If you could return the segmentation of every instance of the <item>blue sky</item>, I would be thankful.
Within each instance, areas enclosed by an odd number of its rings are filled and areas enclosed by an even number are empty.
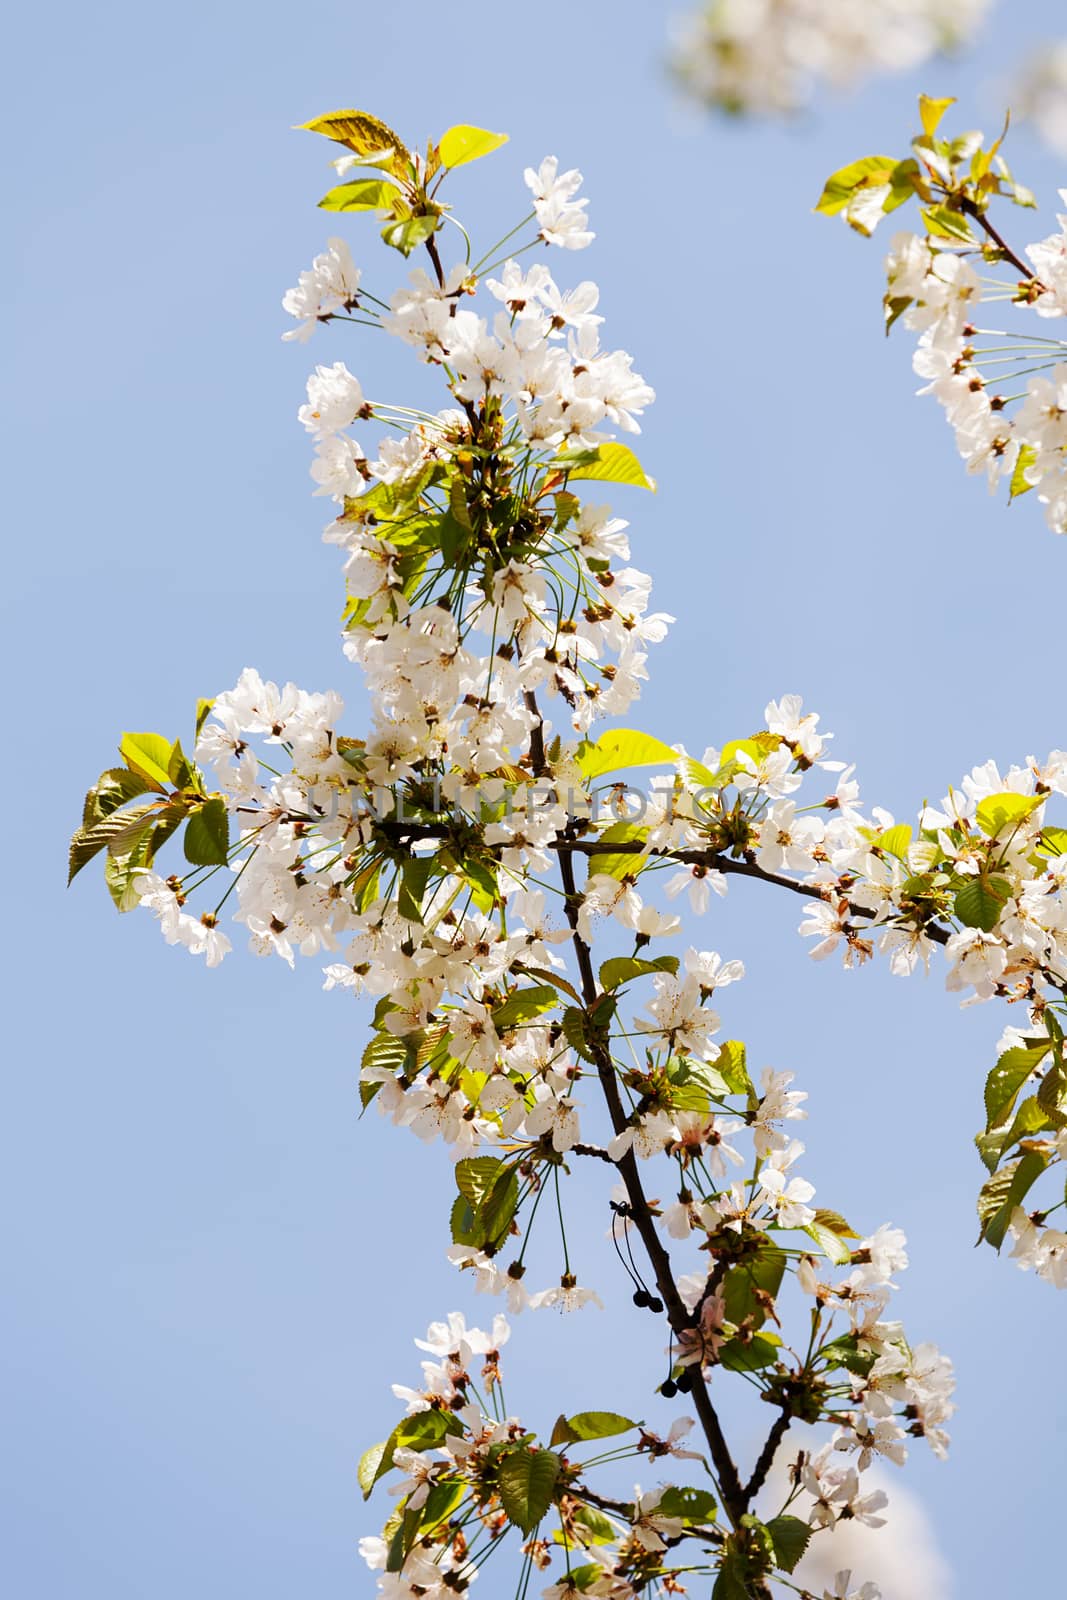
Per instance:
[[[290,126],[339,105],[366,105],[416,141],[463,120],[511,132],[507,149],[455,181],[453,202],[487,241],[522,213],[521,168],[550,151],[583,168],[598,240],[573,273],[599,281],[608,332],[659,391],[639,448],[662,490],[619,504],[660,605],[679,619],[633,722],[696,749],[753,731],[770,696],[800,691],[857,765],[866,799],[905,815],[989,755],[1005,763],[1064,744],[1057,593],[1066,556],[1030,502],[1009,510],[964,475],[936,406],[914,400],[909,338],[880,334],[880,249],[809,213],[825,174],[856,155],[905,147],[918,88],[962,96],[964,125],[999,122],[999,81],[1017,49],[1057,29],[1052,2],[1001,10],[968,61],[885,82],[790,129],[723,128],[679,108],[661,71],[664,20],[652,6],[546,1],[539,8],[317,5],[312,12],[234,1],[164,14],[126,4],[24,8],[9,26],[7,283],[9,564],[3,643],[9,655],[7,974],[5,1415],[0,1572],[18,1600],[371,1594],[354,1543],[382,1519],[359,1502],[354,1461],[396,1416],[388,1384],[417,1372],[410,1338],[453,1305],[484,1312],[441,1259],[448,1160],[356,1111],[364,1013],[345,997],[321,995],[317,961],[295,974],[238,953],[216,974],[163,945],[146,916],[117,917],[92,873],[63,891],[64,848],[86,786],[109,761],[123,727],[187,735],[196,698],[232,684],[241,668],[348,694],[358,732],[359,689],[337,646],[340,575],[307,480],[308,446],[294,416],[310,360],[345,359],[375,393],[383,357],[354,330],[284,346],[279,298],[332,229],[313,204],[329,180],[326,146]],[[821,1197],[867,1227],[892,1218],[913,1240],[901,1310],[957,1359],[960,1407],[948,1466],[917,1457],[905,1476],[935,1519],[960,1599],[1047,1590],[1060,1560],[1041,1529],[1059,1512],[1063,1298],[973,1245],[978,1160],[968,1148],[1003,1011],[958,1008],[941,984],[810,963],[793,904],[741,884],[699,930],[700,943],[746,960],[750,978],[723,1001],[728,1032],[747,1038],[755,1062],[793,1068],[812,1098],[805,1165]],[[650,1354],[644,1317],[520,1322],[509,1351],[512,1387],[534,1424],[588,1395],[587,1366],[614,1409],[642,1403]],[[1014,222],[1022,242],[1051,231],[1059,164],[1021,131],[1012,157],[1046,212]],[[617,1302],[626,1298],[602,1253],[603,1214],[591,1191],[578,1226],[584,1258]],[[347,228],[358,260],[373,234]]]

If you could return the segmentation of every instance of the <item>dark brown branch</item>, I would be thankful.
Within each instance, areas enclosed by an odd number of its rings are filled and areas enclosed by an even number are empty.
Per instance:
[[[750,1504],[763,1486],[778,1449],[789,1428],[792,1419],[789,1410],[783,1410],[773,1424],[755,1465],[752,1475],[744,1490],[745,1503]]]
[[[616,1163],[627,1192],[633,1220],[646,1252],[673,1331],[678,1338],[690,1327],[692,1319],[678,1291],[668,1253],[659,1237],[640,1178],[633,1150],[625,1152]],[[690,1393],[712,1457],[724,1505],[732,1524],[737,1525],[747,1508],[739,1475],[701,1373],[694,1368]],[[572,853],[564,840],[560,848],[560,868],[583,994],[587,1007],[592,1007],[600,997],[589,948],[577,930],[580,897],[576,888]],[[591,1041],[591,1048],[614,1133],[620,1134],[629,1124],[610,1053],[601,1042]]]
[[[1023,281],[1036,284],[1043,290],[1045,286],[1036,277],[1032,269],[1014,252],[988,218],[987,214],[979,209],[970,199],[962,199],[961,208],[964,213],[976,220],[1003,257],[1007,261],[1018,270]]]
[[[776,886],[808,899],[828,901],[833,891],[826,885],[808,884],[760,868],[757,863],[707,850],[679,850],[657,847],[650,850],[639,841],[579,840],[562,836],[549,843],[548,848],[562,855],[579,854],[591,858],[601,855],[650,855],[656,858],[720,871],[726,875],[737,875]],[[448,824],[386,821],[377,826],[403,840],[448,837]],[[931,920],[922,925],[922,932],[934,943],[945,945],[952,936],[952,930]],[[874,919],[875,911],[849,901],[848,913],[867,921]]]
[[[530,760],[535,777],[541,777],[548,771],[544,743],[543,719],[540,712],[535,692],[527,689],[523,695],[524,703],[537,719],[530,736]]]
[[[580,1156],[595,1158],[607,1163],[615,1165],[614,1161],[606,1150],[598,1146],[585,1143],[576,1143],[570,1147],[570,1153]]]
[[[446,279],[434,236],[432,234],[425,241],[425,246],[432,262],[439,286],[444,289]]]

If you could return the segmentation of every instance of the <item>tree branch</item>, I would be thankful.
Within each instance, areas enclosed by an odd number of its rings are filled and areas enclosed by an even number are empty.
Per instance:
[[[774,1422],[754,1467],[752,1475],[744,1489],[745,1504],[750,1504],[763,1486],[778,1449],[790,1426],[792,1418],[788,1410],[783,1409]]]
[[[580,854],[588,857],[625,855],[644,856],[721,871],[725,875],[737,875],[785,889],[807,899],[826,901],[832,892],[829,886],[804,883],[763,869],[754,862],[729,856],[710,850],[677,850],[664,847],[650,848],[638,841],[579,840],[561,835],[547,845],[549,849],[561,855]],[[386,821],[378,825],[380,829],[396,834],[397,839],[447,838],[449,831],[448,824]],[[928,920],[920,930],[934,943],[944,946],[952,936],[952,929]],[[868,922],[877,914],[869,908],[848,902],[849,913]]]
[[[988,218],[987,214],[976,206],[974,202],[968,199],[962,199],[961,210],[976,220],[1004,258],[1018,270],[1023,281],[1037,284],[1042,289],[1046,288],[1035,275],[1032,269],[1014,252]]]
[[[677,1288],[669,1256],[658,1235],[632,1151],[625,1152],[616,1163],[626,1190],[634,1223],[652,1267],[660,1297],[664,1300],[670,1325],[678,1338],[691,1324],[691,1318]],[[694,1369],[691,1395],[711,1454],[724,1506],[732,1524],[737,1525],[747,1509],[740,1478],[702,1375]],[[588,946],[577,930],[580,899],[576,887],[572,854],[564,842],[560,849],[560,868],[583,994],[587,1007],[592,1007],[600,997]],[[602,1043],[593,1041],[591,1048],[614,1133],[622,1133],[628,1124],[611,1056]]]

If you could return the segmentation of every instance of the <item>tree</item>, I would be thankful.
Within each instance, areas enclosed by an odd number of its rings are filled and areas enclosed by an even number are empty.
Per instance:
[[[284,298],[301,341],[340,321],[384,333],[409,348],[448,392],[444,411],[373,400],[342,361],[316,367],[299,417],[315,444],[314,490],[340,507],[325,536],[345,554],[344,652],[365,673],[374,724],[363,736],[342,732],[342,698],[264,682],[255,671],[196,710],[194,754],[159,733],[130,733],[90,793],[71,850],[71,876],[99,855],[117,907],[153,910],[165,938],[218,965],[231,948],[220,919],[230,897],[259,955],[330,955],[325,984],[376,1000],[361,1069],[362,1104],[451,1149],[457,1163],[441,1226],[453,1263],[512,1312],[589,1304],[567,1241],[568,1181],[580,1162],[605,1172],[605,1216],[636,1305],[650,1312],[667,1355],[653,1386],[695,1410],[661,1437],[599,1395],[539,1435],[506,1411],[499,1372],[508,1321],[470,1330],[458,1312],[429,1327],[421,1388],[401,1390],[408,1414],[360,1463],[364,1491],[392,1472],[397,1508],[363,1550],[387,1595],[462,1593],[490,1554],[516,1547],[518,1592],[628,1596],[714,1575],[715,1600],[768,1595],[793,1574],[811,1539],[843,1518],[877,1522],[883,1499],[861,1476],[876,1456],[902,1464],[914,1437],[943,1455],[953,1402],[951,1363],[883,1316],[907,1250],[898,1229],[855,1230],[840,1212],[816,1207],[790,1125],[806,1115],[788,1071],[750,1075],[744,1043],[726,1036],[713,1002],[743,971],[711,950],[658,954],[680,926],[669,902],[685,892],[698,912],[735,877],[802,898],[817,959],[839,950],[851,966],[881,954],[904,976],[945,951],[950,990],[1028,1002],[987,1082],[981,1231],[1059,1282],[1067,1238],[1021,1207],[1032,1186],[1067,1156],[1063,1043],[1063,841],[1045,809],[1067,790],[1067,757],[1000,773],[987,763],[912,827],[860,806],[858,786],[794,694],[770,703],[756,731],[694,756],[639,730],[593,724],[628,714],[671,619],[650,610],[650,580],[631,566],[626,523],[584,494],[656,487],[628,444],[654,395],[624,352],[602,348],[596,285],[561,288],[544,264],[520,259],[538,245],[576,251],[592,243],[580,174],[549,158],[526,174],[533,210],[480,255],[442,196],[450,171],[496,150],[504,136],[459,125],[416,154],[377,117],[344,109],[306,125],[342,147],[324,210],[376,216],[386,248],[425,260],[386,301],[372,293],[339,236]],[[965,195],[921,155],[911,164],[870,158],[832,179],[821,206],[859,223],[915,192],[938,212],[985,217],[987,198],[1010,174]],[[751,1387],[771,1409],[763,1448],[747,1463],[730,1444],[713,1389]],[[601,1486],[617,1461],[644,1456],[672,1481],[624,1499]],[[559,1281],[529,1289],[525,1259],[534,1227],[559,1231]],[[793,1463],[784,1493],[768,1504],[767,1475],[780,1451]],[[454,226],[465,258],[446,270],[441,245]],[[364,453],[351,429],[385,428],[377,453]]]

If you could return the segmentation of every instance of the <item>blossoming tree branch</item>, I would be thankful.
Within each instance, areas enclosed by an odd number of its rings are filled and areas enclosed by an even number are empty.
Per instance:
[[[362,1544],[383,1596],[462,1594],[488,1560],[511,1551],[516,1594],[630,1596],[682,1592],[705,1577],[717,1600],[805,1591],[793,1575],[810,1542],[844,1518],[876,1523],[885,1498],[862,1478],[874,1458],[902,1463],[917,1439],[945,1453],[952,1366],[885,1314],[907,1251],[898,1229],[854,1229],[839,1210],[819,1207],[791,1126],[807,1113],[788,1072],[750,1073],[744,1043],[724,1036],[718,997],[743,971],[709,949],[672,950],[680,895],[700,914],[739,877],[745,892],[800,898],[815,957],[884,958],[903,976],[944,957],[948,987],[972,1001],[1021,1001],[987,1085],[981,1231],[1057,1283],[1067,1274],[1067,1238],[1051,1226],[1053,1172],[1067,1156],[1063,1046],[1066,831],[1045,816],[1067,787],[1067,756],[975,770],[911,826],[860,804],[858,783],[795,695],[769,704],[756,731],[695,755],[644,732],[595,724],[628,713],[671,619],[651,610],[650,579],[632,566],[626,525],[599,496],[654,486],[626,443],[654,396],[625,353],[604,346],[595,284],[561,286],[534,250],[578,251],[593,242],[579,175],[549,158],[526,173],[527,213],[487,250],[476,246],[442,195],[451,172],[497,149],[504,137],[461,125],[417,153],[373,115],[341,110],[306,125],[342,148],[324,210],[376,218],[386,252],[423,260],[397,288],[363,271],[337,236],[285,296],[294,339],[389,337],[443,386],[443,410],[368,395],[342,360],[315,367],[299,417],[314,446],[314,489],[338,508],[324,535],[345,562],[344,653],[364,674],[374,712],[368,730],[346,732],[342,697],[276,685],[247,668],[234,688],[198,704],[192,750],[157,733],[130,733],[89,794],[71,849],[71,875],[97,857],[116,905],[152,911],[166,939],[217,965],[231,949],[226,924],[242,924],[257,955],[325,958],[325,987],[374,999],[373,1027],[360,1067],[362,1103],[426,1141],[442,1138],[455,1156],[455,1189],[442,1206],[442,1243],[456,1267],[513,1315],[597,1301],[567,1243],[576,1169],[604,1175],[604,1211],[625,1289],[649,1313],[646,1388],[691,1406],[662,1436],[591,1392],[588,1409],[530,1428],[505,1405],[499,1354],[511,1331],[502,1312],[482,1332],[455,1313],[429,1326],[420,1381],[395,1390],[406,1412],[359,1465],[364,1491],[387,1479],[396,1502],[381,1533]],[[727,1438],[715,1392],[725,1383],[757,1394],[766,1438],[749,1460]],[[560,1254],[556,1278],[530,1284],[526,1259],[534,1232]],[[613,1474],[630,1459],[657,1483],[620,1496]],[[1051,1188],[1040,1212],[1023,1209],[1038,1180]],[[834,1595],[875,1595],[839,1573]]]
[[[1033,209],[1033,193],[1015,181],[1001,151],[1008,127],[988,149],[982,132],[970,131],[949,139],[940,130],[953,100],[920,97],[921,129],[907,158],[866,157],[830,177],[816,210],[842,217],[859,233],[869,236],[884,216],[915,200],[919,203],[924,232],[897,232],[886,261],[887,289],[884,301],[887,331],[899,320],[919,335],[914,368],[925,381],[921,394],[932,394],[943,406],[968,472],[986,477],[992,490],[1007,483],[1011,499],[1035,490],[1053,532],[1067,533],[1067,343],[1048,326],[1067,315],[1067,217],[1059,217],[1060,231],[1017,252],[1006,239],[1004,222],[993,214],[998,201]],[[1008,328],[984,326],[993,303],[1013,312]]]

